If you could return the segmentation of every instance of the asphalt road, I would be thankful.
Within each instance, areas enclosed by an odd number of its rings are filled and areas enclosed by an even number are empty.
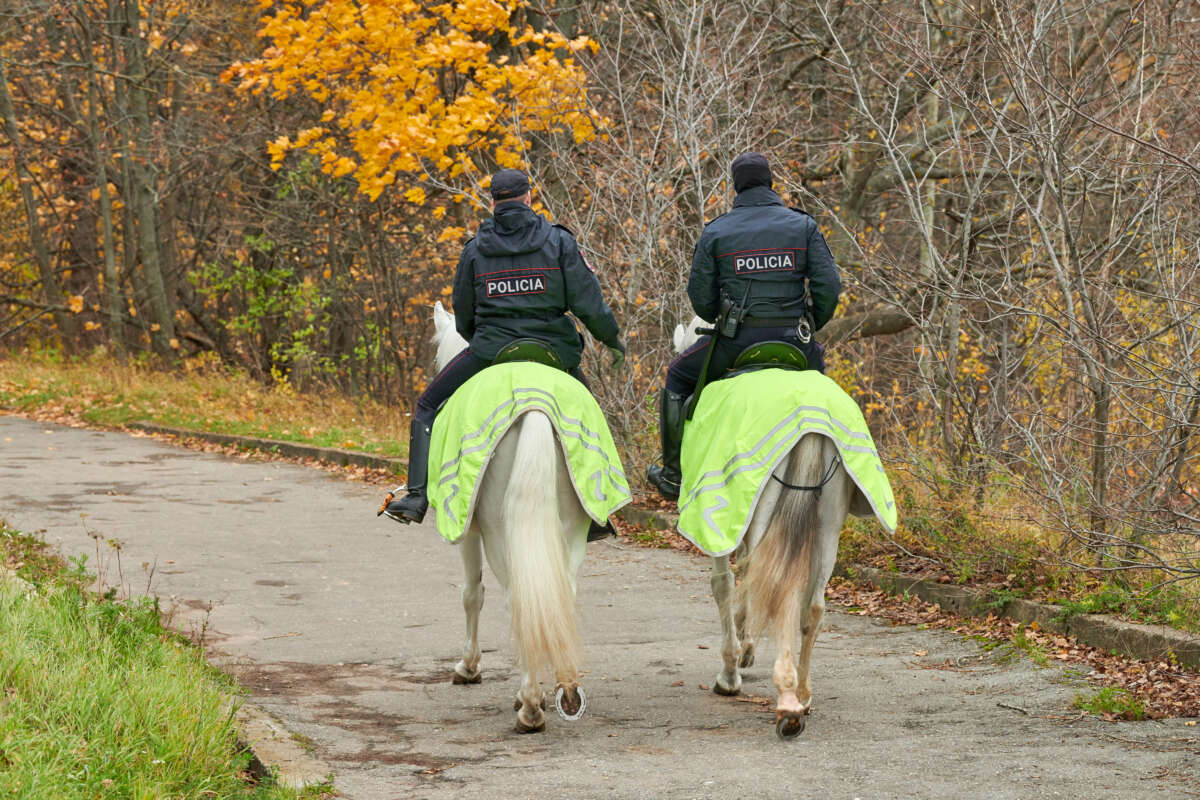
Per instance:
[[[375,516],[379,489],[301,466],[227,458],[122,434],[66,428],[0,415],[0,516],[22,531],[39,532],[69,555],[86,555],[108,584],[158,595],[183,629],[202,634],[212,660],[241,679],[251,701],[276,717],[334,769],[336,788],[347,798],[891,798],[1178,798],[1200,796],[1200,729],[1179,721],[1113,724],[1082,717],[1069,706],[1083,684],[1070,670],[995,659],[968,640],[838,612],[829,612],[813,658],[814,711],[799,741],[779,743],[773,732],[770,641],[760,645],[759,664],[747,670],[744,699],[719,698],[706,690],[718,671],[719,631],[704,558],[604,541],[590,544],[580,579],[590,709],[581,721],[568,724],[552,714],[545,734],[514,734],[511,701],[516,689],[503,596],[489,574],[481,630],[484,683],[454,687],[448,679],[463,639],[459,554],[428,526],[406,529]]]

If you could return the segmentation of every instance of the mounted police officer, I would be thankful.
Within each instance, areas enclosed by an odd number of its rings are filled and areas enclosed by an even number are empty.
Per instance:
[[[750,151],[735,158],[730,171],[736,194],[732,210],[706,225],[695,248],[688,286],[689,297],[697,316],[717,326],[717,336],[705,336],[671,363],[660,401],[660,431],[664,462],[647,469],[647,479],[668,499],[678,499],[681,479],[680,456],[686,402],[700,381],[707,361],[707,377],[719,378],[744,348],[761,341],[778,340],[798,346],[807,358],[808,368],[824,371],[822,349],[813,336],[833,315],[842,289],[838,269],[815,220],[805,212],[785,206],[773,187],[773,177],[766,157]]]
[[[571,312],[611,351],[613,368],[623,363],[625,352],[616,320],[602,296],[598,280],[583,257],[570,230],[552,223],[531,209],[531,187],[524,172],[508,168],[494,174],[490,187],[493,217],[483,222],[477,233],[463,248],[454,278],[452,302],[457,330],[470,345],[439,372],[418,399],[411,424],[407,494],[390,502],[383,513],[401,523],[422,522],[428,507],[426,488],[432,426],[439,407],[467,380],[490,365],[504,347],[519,339],[536,339],[554,351],[567,371],[583,382],[579,367],[584,340],[566,313]]]

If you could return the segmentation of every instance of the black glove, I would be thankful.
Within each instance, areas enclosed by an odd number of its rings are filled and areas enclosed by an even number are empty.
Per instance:
[[[624,345],[619,340],[613,345],[607,345],[611,355],[611,363],[610,365],[613,370],[619,369],[623,364],[625,360],[626,354]]]

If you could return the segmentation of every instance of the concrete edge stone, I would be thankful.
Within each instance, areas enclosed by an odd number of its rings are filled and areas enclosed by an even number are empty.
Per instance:
[[[647,525],[654,526],[659,529],[674,530],[677,522],[677,516],[651,510],[643,509],[627,505],[621,508],[616,512],[615,516],[636,525]]]
[[[1151,625],[1126,622],[1107,615],[1093,614],[1070,614],[1060,606],[1016,598],[1006,598],[987,591],[933,581],[839,561],[835,569],[835,575],[862,580],[892,594],[908,594],[938,605],[944,610],[966,616],[985,617],[990,614],[1026,623],[1036,623],[1043,630],[1071,635],[1084,644],[1140,660],[1171,661],[1192,669],[1200,669],[1200,637],[1162,625]],[[625,507],[617,515],[633,523],[673,529],[678,516],[648,510]]]
[[[292,442],[239,435],[218,433],[170,427],[144,421],[126,423],[127,428],[150,433],[162,434],[185,438],[194,438],[215,443],[267,451],[290,457],[313,458],[324,462],[344,466],[358,466],[387,469],[395,471],[403,469],[407,463],[403,460],[343,449],[323,447]]]
[[[331,782],[333,771],[329,764],[309,754],[283,724],[262,709],[251,704],[242,704],[235,713],[243,744],[251,753],[251,772],[260,778],[273,774],[279,784],[296,790]]]

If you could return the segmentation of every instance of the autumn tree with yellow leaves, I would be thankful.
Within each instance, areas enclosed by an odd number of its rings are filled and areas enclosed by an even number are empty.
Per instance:
[[[317,155],[322,170],[333,177],[352,176],[360,192],[375,200],[387,189],[401,193],[410,202],[421,206],[433,192],[457,201],[478,188],[496,167],[526,167],[532,134],[567,133],[576,144],[594,137],[599,120],[588,103],[585,76],[573,59],[573,53],[596,46],[585,37],[568,38],[556,32],[539,31],[523,20],[523,0],[468,0],[452,3],[324,1],[301,3],[268,3],[260,34],[269,44],[261,58],[236,65],[226,74],[244,90],[284,98],[303,92],[325,109],[317,123],[268,144],[274,166],[279,167],[290,152],[302,151]],[[440,238],[456,237],[461,230],[445,227]],[[435,217],[445,214],[445,204],[435,203]]]

